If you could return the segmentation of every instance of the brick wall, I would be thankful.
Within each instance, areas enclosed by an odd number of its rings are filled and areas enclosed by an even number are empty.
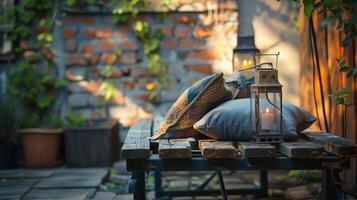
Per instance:
[[[225,1],[215,5],[219,9],[207,10],[207,4],[202,3],[195,7],[185,7],[167,13],[164,17],[157,11],[146,12],[138,16],[139,20],[148,21],[154,28],[163,30],[164,36],[160,44],[160,52],[163,62],[168,65],[170,85],[158,95],[160,101],[153,103],[149,100],[150,93],[145,86],[154,79],[145,67],[147,62],[143,54],[141,45],[132,29],[132,20],[125,24],[119,25],[113,25],[110,14],[70,13],[62,12],[62,26],[64,61],[64,74],[70,82],[67,89],[66,104],[74,110],[82,111],[88,119],[101,120],[109,118],[116,118],[126,127],[141,118],[150,118],[155,114],[164,114],[181,92],[194,82],[206,75],[218,71],[231,72],[231,58],[232,50],[236,44],[237,20],[237,12],[234,1]],[[111,65],[115,68],[111,78],[115,83],[117,90],[112,102],[106,102],[100,98],[99,88],[104,79],[100,72],[107,65]],[[115,54],[119,47],[121,55]]]

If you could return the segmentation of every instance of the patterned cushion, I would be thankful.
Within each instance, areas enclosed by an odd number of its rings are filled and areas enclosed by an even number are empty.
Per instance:
[[[159,133],[156,133],[151,139],[166,138],[179,138],[196,137],[201,133],[193,129],[193,124],[199,120],[208,112],[220,104],[224,102],[232,99],[232,94],[227,88],[223,77],[223,73],[217,73],[210,76],[204,78],[193,85],[183,92],[176,102],[171,107],[160,126]]]
[[[233,93],[234,94],[233,99],[249,98],[250,96],[250,85],[254,83],[255,81],[255,74],[256,70],[254,66],[253,68],[250,68],[237,71],[231,74],[225,76],[227,86],[228,86]],[[239,92],[234,92],[234,91],[238,91]]]

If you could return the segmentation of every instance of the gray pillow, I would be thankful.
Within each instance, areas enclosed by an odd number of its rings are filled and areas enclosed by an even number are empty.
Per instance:
[[[194,124],[194,128],[209,137],[220,140],[240,140],[247,141],[251,139],[251,126],[250,105],[250,101],[249,97],[244,99],[239,99],[228,101],[220,105],[206,114],[204,117]],[[299,133],[307,128],[316,121],[316,118],[308,112],[296,106],[287,103],[283,103],[283,135],[286,140],[293,139]]]

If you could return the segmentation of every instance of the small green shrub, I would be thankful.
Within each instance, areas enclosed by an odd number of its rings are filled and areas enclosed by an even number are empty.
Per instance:
[[[86,120],[84,116],[81,112],[76,112],[70,111],[66,117],[65,116],[65,120],[66,126],[73,127],[80,127],[85,125]]]

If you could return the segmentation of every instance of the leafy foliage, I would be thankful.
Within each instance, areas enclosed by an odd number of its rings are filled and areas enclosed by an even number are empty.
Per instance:
[[[357,34],[357,2],[354,0],[325,0],[321,1],[307,0],[303,0],[304,8],[304,14],[309,18],[312,16],[313,10],[324,13],[326,17],[320,21],[320,27],[324,27],[328,26],[332,22],[337,22],[336,31],[342,31],[345,36],[341,43],[342,46],[347,46],[353,43]],[[350,88],[347,86],[343,88],[334,92],[333,96],[335,100],[335,105],[350,105],[351,103],[346,101]],[[357,75],[357,66],[350,67],[346,65],[346,62],[344,58],[340,58],[342,59],[337,59],[338,66],[341,73],[346,73],[346,77],[350,79]],[[351,14],[347,14],[348,11]]]
[[[20,124],[21,127],[34,127],[39,125],[39,123],[48,123],[48,126],[58,126],[60,121],[55,115],[45,116],[45,113],[49,111],[55,101],[58,90],[66,85],[66,81],[57,77],[55,64],[53,60],[55,54],[51,51],[53,38],[51,31],[54,24],[55,15],[55,1],[41,0],[22,0],[8,8],[9,12],[4,16],[0,17],[0,22],[5,22],[16,18],[15,27],[6,31],[9,37],[15,44],[22,43],[29,43],[31,47],[22,48],[22,46],[17,46],[16,51],[20,56],[17,66],[14,66],[9,73],[9,80],[7,89],[8,93],[17,99],[24,109],[23,118]]]
[[[84,116],[81,112],[76,112],[70,111],[66,117],[65,118],[66,125],[72,127],[80,127],[85,125],[86,120]]]

